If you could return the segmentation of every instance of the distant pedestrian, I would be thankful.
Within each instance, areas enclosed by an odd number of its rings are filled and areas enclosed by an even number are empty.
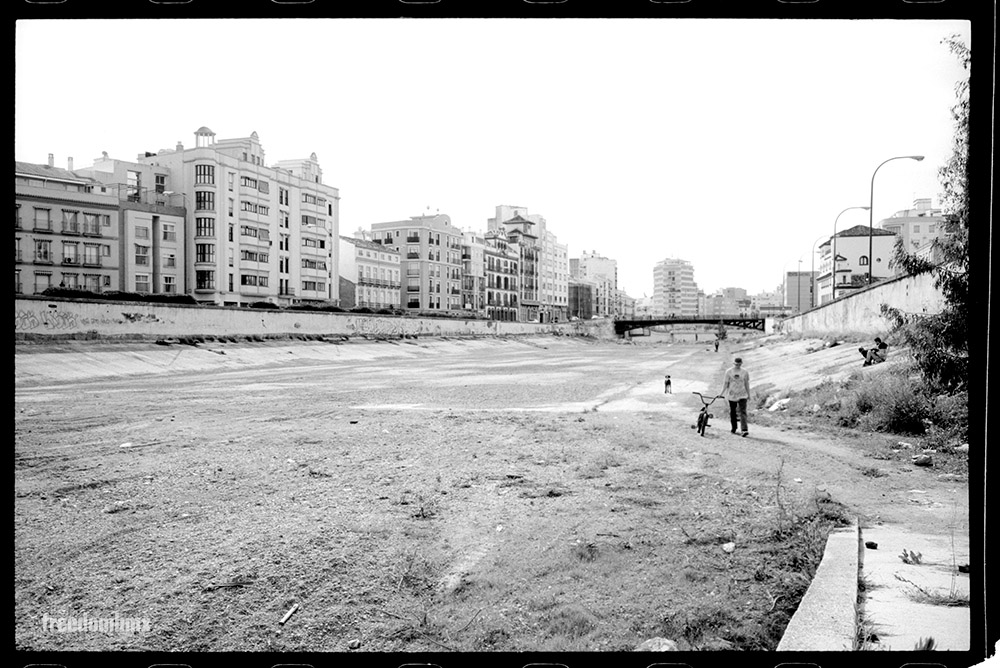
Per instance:
[[[718,352],[719,347],[719,343],[720,343],[718,339],[717,338],[714,342],[715,353],[716,352]]]
[[[731,433],[736,433],[739,425],[743,437],[748,436],[747,413],[747,404],[750,394],[749,374],[742,366],[742,359],[738,357],[734,359],[734,365],[726,371],[723,387],[720,395],[725,396],[730,405]]]
[[[669,374],[665,376],[665,393],[672,394],[672,384],[671,377]]]

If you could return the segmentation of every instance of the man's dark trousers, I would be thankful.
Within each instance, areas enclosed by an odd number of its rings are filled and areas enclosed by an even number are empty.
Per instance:
[[[743,398],[735,401],[729,400],[730,409],[731,427],[733,432],[737,431],[738,422],[742,432],[748,431],[746,410],[747,408],[747,399]]]

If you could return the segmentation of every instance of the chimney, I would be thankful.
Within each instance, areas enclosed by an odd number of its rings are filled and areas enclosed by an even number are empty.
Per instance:
[[[184,150],[183,145],[179,140],[176,145],[176,151],[178,151],[179,152]]]
[[[48,155],[48,166],[50,167],[54,167],[54,154],[50,153]]]
[[[73,169],[73,158],[68,156],[67,161],[67,169],[70,171],[74,170]]]

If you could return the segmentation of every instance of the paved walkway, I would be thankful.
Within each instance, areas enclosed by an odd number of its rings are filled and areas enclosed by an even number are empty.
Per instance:
[[[889,526],[863,528],[855,527],[831,532],[822,561],[808,590],[778,646],[778,651],[851,651],[857,637],[867,637],[859,649],[878,651],[911,651],[931,637],[937,651],[970,651],[971,618],[969,606],[948,605],[959,599],[970,600],[970,575],[959,571],[958,566],[970,563],[968,535],[930,536]],[[920,557],[902,560],[903,550]],[[858,634],[859,621],[866,634]],[[864,592],[859,592],[859,582],[864,584]],[[859,593],[863,605],[858,607]]]

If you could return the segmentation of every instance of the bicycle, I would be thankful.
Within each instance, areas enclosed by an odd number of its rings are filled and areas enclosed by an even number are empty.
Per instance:
[[[699,392],[692,392],[693,394],[698,395],[701,400],[703,405],[698,414],[696,425],[692,425],[692,427],[697,429],[699,435],[705,437],[705,430],[709,425],[709,419],[715,416],[707,411],[709,407],[716,400],[720,398],[724,398],[723,395],[718,395],[714,397],[709,401],[706,401],[705,397]]]

